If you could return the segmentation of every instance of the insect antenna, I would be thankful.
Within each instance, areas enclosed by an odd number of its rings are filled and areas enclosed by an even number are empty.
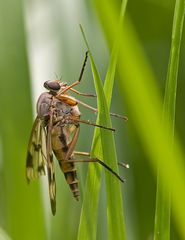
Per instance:
[[[59,76],[55,71],[54,74],[56,79],[61,81],[62,79],[62,73],[60,77]]]
[[[55,71],[54,73],[56,79],[59,79],[58,75]]]

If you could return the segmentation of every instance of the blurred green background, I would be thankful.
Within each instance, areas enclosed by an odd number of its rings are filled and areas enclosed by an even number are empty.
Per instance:
[[[38,96],[44,91],[43,86],[44,81],[62,77],[62,81],[70,83],[78,79],[86,49],[80,30],[79,23],[84,27],[94,58],[102,79],[105,77],[110,51],[98,14],[95,1],[71,0],[35,0],[29,1],[13,0],[0,1],[0,101],[1,107],[0,120],[0,239],[9,239],[1,233],[2,228],[12,240],[21,239],[57,239],[76,239],[78,230],[82,200],[78,203],[73,199],[68,187],[56,163],[55,165],[57,181],[57,213],[54,218],[51,214],[48,197],[47,178],[43,177],[27,186],[25,175],[25,158],[29,136],[35,114],[35,107]],[[113,125],[116,129],[115,137],[118,160],[129,163],[131,169],[127,170],[120,169],[120,174],[126,178],[126,182],[122,187],[124,206],[127,240],[148,240],[153,238],[156,189],[156,173],[148,160],[147,152],[141,141],[132,118],[134,115],[128,101],[123,94],[120,75],[116,71],[116,76],[111,111],[117,113],[128,116],[129,120],[126,124],[117,119],[113,119]],[[175,1],[133,0],[128,2],[126,12],[126,18],[129,17],[136,32],[140,45],[153,72],[161,96],[163,99],[170,48]],[[184,65],[185,61],[185,38],[183,34],[180,58],[177,97],[176,120],[176,135],[179,137],[182,147],[185,143],[185,128],[184,99],[185,85],[184,81],[185,71]],[[104,181],[103,182],[100,197],[97,227],[97,239],[107,239],[106,222],[106,213]],[[93,127],[82,125],[77,150],[90,151],[93,134]],[[77,89],[83,92],[95,92],[89,61],[85,70],[82,83]],[[87,164],[78,164],[77,168],[80,181],[81,199],[83,199],[83,194],[86,178]],[[172,213],[171,239],[181,239]],[[95,115],[82,107],[80,109],[83,119],[95,121]],[[80,97],[78,98],[96,107],[96,99]],[[126,69],[131,72],[135,67],[133,63],[132,69]],[[113,1],[119,6],[121,1]],[[107,20],[107,28],[112,27]],[[146,124],[146,132],[150,131]],[[133,99],[135,98],[133,90]]]

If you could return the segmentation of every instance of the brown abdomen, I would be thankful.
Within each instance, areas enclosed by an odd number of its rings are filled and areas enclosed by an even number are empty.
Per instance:
[[[66,160],[65,157],[68,150],[68,145],[70,142],[71,131],[69,127],[55,126],[54,126],[52,131],[52,135],[51,139],[52,143],[52,148],[55,155],[58,160],[60,167],[62,171],[63,172],[67,182],[69,185],[74,197],[77,199],[75,200],[79,200],[79,192],[77,175],[75,166],[73,162],[68,162],[68,160],[73,160],[71,159]]]

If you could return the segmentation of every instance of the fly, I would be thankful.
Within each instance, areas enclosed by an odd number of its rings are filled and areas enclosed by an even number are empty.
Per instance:
[[[80,127],[80,123],[84,123],[112,131],[115,131],[115,129],[102,126],[85,120],[79,119],[81,115],[78,106],[78,104],[83,106],[97,113],[98,110],[80,101],[69,95],[69,91],[85,96],[96,96],[92,94],[82,93],[73,88],[74,86],[78,85],[81,81],[87,60],[88,56],[88,52],[87,51],[81,71],[79,79],[69,86],[68,84],[57,80],[50,80],[45,82],[44,86],[48,91],[41,94],[37,102],[37,116],[34,122],[29,142],[26,163],[26,176],[28,183],[33,179],[35,179],[42,175],[46,174],[45,166],[46,166],[48,179],[49,192],[52,214],[55,215],[56,211],[56,187],[54,166],[53,157],[53,152],[57,159],[59,164],[59,165],[72,192],[74,197],[79,201],[79,191],[77,175],[75,166],[75,162],[96,162],[102,165],[121,181],[125,181],[112,169],[109,166],[99,159],[90,157],[90,153],[86,152],[74,151],[79,135]],[[122,118],[127,121],[127,117],[121,116],[110,112],[110,115]],[[76,155],[82,156],[82,159],[75,159]],[[127,168],[127,164],[120,163],[120,165]]]

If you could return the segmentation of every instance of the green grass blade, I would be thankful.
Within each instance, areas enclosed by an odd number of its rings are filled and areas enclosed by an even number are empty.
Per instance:
[[[81,213],[80,222],[78,232],[78,240],[85,239],[94,240],[96,239],[97,217],[98,211],[97,213],[98,206],[99,194],[101,178],[101,167],[94,164],[89,164],[89,170],[87,175],[87,179],[85,189],[82,208]],[[100,130],[96,127],[93,139],[92,148],[92,154],[96,156],[101,159],[102,159],[101,141],[100,138]],[[101,81],[97,72],[94,73],[98,79],[98,80],[101,85]],[[85,36],[82,28],[81,26],[81,30],[84,38],[85,39]],[[92,55],[90,51],[90,53],[90,59],[92,59]],[[87,46],[88,44],[86,40],[85,40]],[[99,94],[99,92],[97,92],[97,97]],[[99,124],[99,120],[97,120],[98,125]]]
[[[114,34],[116,35],[115,38],[112,52],[111,53],[110,62],[108,68],[104,85],[104,90],[107,102],[108,108],[110,108],[111,100],[112,96],[112,92],[114,83],[114,79],[117,62],[117,58],[119,50],[120,41],[120,37],[121,29],[123,26],[123,21],[125,13],[127,2],[127,0],[123,0],[122,3],[120,15],[120,18],[118,24],[118,29],[116,33]]]
[[[115,182],[115,184],[113,184],[108,180],[110,180],[107,176],[106,180],[107,200],[107,207],[108,229],[108,233],[109,239],[124,239],[126,238],[125,233],[125,225],[123,211],[123,204],[121,192],[120,185]],[[112,51],[110,61],[108,68],[104,85],[104,89],[105,95],[107,101],[108,109],[110,109],[111,100],[112,96],[112,92],[114,83],[114,79],[117,62],[117,58],[119,50],[120,40],[120,35],[121,29],[123,26],[123,20],[127,3],[127,1],[122,1],[122,3],[120,17],[118,24],[118,31],[117,29],[115,40]],[[116,149],[115,145],[114,138],[112,138],[112,157],[111,155],[113,169],[117,169],[115,170],[118,171],[117,162]],[[107,159],[110,153],[108,153],[108,156],[104,155]],[[107,149],[105,153],[106,155],[107,153]],[[114,196],[114,199],[112,199],[112,196]],[[113,204],[116,203],[116,206]]]
[[[19,0],[13,1],[8,0],[6,1],[1,0],[0,3],[0,62],[0,90],[1,88],[0,100],[2,108],[0,122],[1,154],[3,161],[1,162],[0,189],[2,190],[0,200],[0,219],[2,226],[11,238],[15,240],[25,239],[29,240],[34,239],[46,239],[44,216],[38,183],[32,183],[28,187],[25,176],[25,165],[27,145],[33,121],[32,117],[31,98],[30,94],[29,73],[26,51],[26,39],[24,29],[24,21],[23,2]]]
[[[177,0],[176,3],[175,9],[173,26],[172,35],[172,39],[170,55],[166,83],[164,102],[164,120],[166,124],[168,121],[171,128],[172,134],[171,139],[168,139],[168,143],[172,148],[172,155],[173,153],[173,140],[175,121],[176,91],[177,93],[177,79],[178,73],[179,57],[181,41],[182,32],[184,19],[185,7],[185,1]],[[166,187],[161,178],[160,162],[159,165],[157,181],[157,186],[156,207],[155,220],[154,239],[170,239],[170,210],[171,206],[170,201],[170,191]]]
[[[98,168],[98,175],[91,175],[91,169],[88,174],[86,189],[90,189],[91,195],[85,194],[84,199],[80,224],[79,231],[78,239],[84,239],[85,236],[91,236],[91,240],[96,238],[96,226],[97,216],[98,200],[100,185],[100,168]],[[124,227],[124,223],[122,202],[120,185],[117,179],[112,178],[109,172],[106,176],[107,195],[108,203],[108,213],[109,235],[109,239],[124,239],[125,232]],[[117,163],[114,140],[112,134],[108,131],[102,131],[96,128],[93,142],[92,153],[96,156],[101,159],[106,159],[108,165],[112,167],[117,170]],[[109,115],[105,97],[101,80],[93,59],[91,52],[84,34],[83,30],[81,29],[88,49],[90,53],[90,58],[92,70],[95,82],[96,89],[98,98],[98,106],[99,112],[98,119],[98,123],[107,126],[111,126],[110,116]],[[108,72],[106,79],[106,84],[111,83],[108,85],[113,87],[114,75],[110,72],[115,72],[117,45],[113,52]],[[84,225],[88,223],[91,227],[93,231],[88,233],[87,226]],[[112,89],[108,87],[107,91],[107,95],[111,96]],[[87,211],[88,209],[89,218],[92,222],[87,221]],[[89,209],[86,208],[86,202],[88,202]],[[92,185],[96,181],[97,185]],[[91,198],[91,202],[89,204],[89,198]],[[92,201],[92,206],[89,205]],[[109,102],[109,108],[110,106],[110,100]],[[101,151],[101,145],[103,151]],[[92,168],[92,173],[94,170]],[[84,191],[86,193],[89,191]],[[92,228],[93,224],[95,226]],[[89,177],[92,176],[92,179]]]
[[[184,178],[185,174],[184,161],[185,158],[184,153],[177,139],[174,142],[174,147],[175,163],[173,163],[174,160],[171,154],[171,147],[168,143],[169,136],[174,136],[171,130],[161,122],[162,110],[162,101],[160,97],[159,90],[154,76],[141,47],[134,29],[131,23],[127,21],[126,27],[124,32],[121,36],[121,42],[119,58],[118,57],[120,78],[118,82],[120,91],[126,100],[131,113],[129,116],[129,122],[133,121],[134,124],[149,160],[156,174],[157,171],[157,162],[159,161],[161,165],[161,177],[168,190],[171,190],[171,199],[174,215],[174,220],[183,240],[185,237],[185,230],[184,226],[185,218],[185,207],[184,209],[185,195]],[[112,29],[116,28],[117,24],[116,18],[119,14],[119,11],[114,1],[96,1],[98,14],[100,19],[104,18],[103,25],[107,38],[110,44],[113,42],[112,35]],[[105,21],[109,28],[104,26]]]
[[[175,8],[173,24],[172,35],[172,39],[170,55],[169,62],[167,77],[165,93],[164,106],[164,110],[169,119],[170,123],[171,123],[173,128],[172,131],[174,131],[175,119],[175,111],[176,101],[177,83],[178,69],[179,63],[179,59],[181,40],[183,27],[185,11],[185,0],[176,0],[176,4]]]
[[[78,239],[86,239],[84,238],[96,239],[96,235],[98,207],[99,194],[102,168],[101,170],[100,166],[99,166],[92,164],[89,165],[89,170],[87,175],[87,179],[84,197],[81,215],[79,230],[78,235]],[[101,144],[101,137],[100,139],[101,134],[100,129],[96,128],[95,131],[93,139],[92,148],[92,154],[99,158],[99,159],[103,159],[103,154]],[[99,95],[101,95],[101,91],[99,90],[103,87],[100,85],[102,85],[100,77],[93,60],[92,54],[90,50],[86,39],[82,27],[81,29],[85,42],[90,53],[90,58],[92,66],[93,77],[98,79],[97,80],[97,81],[100,86],[97,90],[97,96],[99,100]],[[100,114],[98,114],[98,118],[97,123],[100,124]],[[100,101],[98,101],[98,109],[101,108]]]

